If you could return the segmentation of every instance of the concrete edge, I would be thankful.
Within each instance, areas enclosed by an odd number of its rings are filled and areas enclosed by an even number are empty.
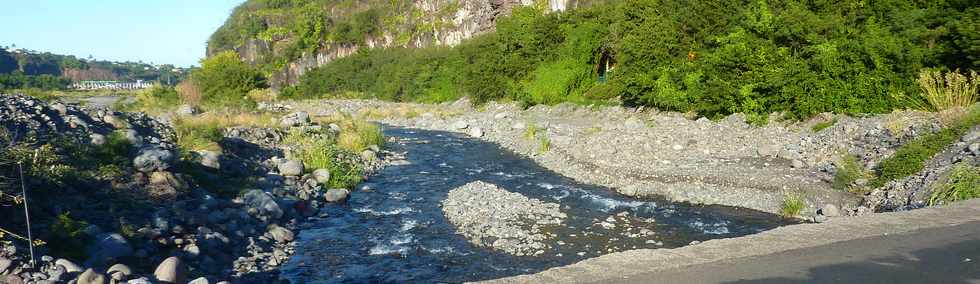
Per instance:
[[[700,244],[671,249],[646,249],[621,252],[588,259],[571,265],[553,268],[534,274],[510,277],[485,281],[482,283],[577,283],[600,282],[627,277],[631,275],[743,257],[766,255],[790,250],[820,246],[840,242],[884,235],[904,233],[924,229],[956,225],[972,222],[980,221],[980,198],[952,204],[948,206],[926,208],[910,211],[874,214],[856,217],[844,217],[832,219],[825,223],[792,225],[778,228],[757,234],[735,238],[711,240]]]

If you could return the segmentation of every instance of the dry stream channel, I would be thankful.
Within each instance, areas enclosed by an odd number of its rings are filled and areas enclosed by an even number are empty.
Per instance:
[[[760,232],[794,222],[774,215],[742,208],[719,206],[705,206],[668,202],[662,199],[636,199],[623,196],[603,187],[580,183],[555,173],[527,159],[494,144],[453,133],[390,127],[386,127],[385,134],[390,138],[387,147],[394,152],[404,154],[405,161],[388,166],[365,183],[369,190],[357,190],[346,203],[326,207],[321,212],[327,216],[306,222],[297,242],[296,253],[282,269],[282,276],[296,283],[454,282],[476,281],[532,273],[613,252],[644,248],[672,248],[710,239],[736,237]],[[559,204],[561,212],[568,215],[561,225],[548,227],[547,249],[534,256],[515,256],[490,248],[473,245],[457,232],[439,207],[449,191],[474,181],[482,181],[539,201]]]

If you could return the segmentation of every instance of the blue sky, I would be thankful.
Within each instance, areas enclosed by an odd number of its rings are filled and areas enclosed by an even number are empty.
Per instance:
[[[139,61],[184,66],[197,65],[198,60],[204,56],[208,37],[230,14],[233,8],[245,0],[0,0],[2,25],[0,29],[0,46],[10,46],[15,43],[18,48],[72,55],[85,58],[91,55],[98,59],[121,61]]]

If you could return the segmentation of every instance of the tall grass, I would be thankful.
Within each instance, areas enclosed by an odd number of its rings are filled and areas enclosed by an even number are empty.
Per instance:
[[[980,123],[980,107],[974,106],[950,123],[948,127],[937,133],[921,136],[897,149],[893,155],[881,161],[878,166],[878,177],[870,183],[872,187],[879,187],[890,181],[906,177],[922,170],[926,162],[949,145],[953,143],[961,136],[972,128]]]
[[[223,125],[208,119],[185,119],[181,118],[174,121],[174,131],[175,131],[178,145],[184,152],[204,150],[221,151],[219,143],[223,137]]]
[[[901,93],[896,93],[895,98],[917,110],[938,112],[943,123],[948,125],[967,113],[970,107],[977,102],[980,97],[980,75],[975,71],[971,70],[969,74],[962,74],[957,70],[944,73],[936,70],[922,70],[919,74],[917,80],[921,93],[913,97],[909,97]]]
[[[348,150],[358,152],[366,150],[369,146],[374,145],[380,147],[384,147],[384,138],[382,128],[377,124],[361,120],[353,120],[349,125],[349,127],[342,130],[337,139],[337,144],[341,147]]]
[[[300,129],[294,129],[287,136],[283,143],[290,146],[291,150],[288,154],[293,158],[303,161],[305,170],[310,172],[320,169],[326,169],[330,171],[331,175],[327,186],[334,188],[351,188],[360,182],[362,178],[363,170],[358,162],[359,157],[349,150],[340,147],[328,139],[324,139],[319,136]]]
[[[801,196],[795,195],[786,196],[781,207],[781,214],[786,217],[795,217],[800,215],[805,206],[805,202]]]

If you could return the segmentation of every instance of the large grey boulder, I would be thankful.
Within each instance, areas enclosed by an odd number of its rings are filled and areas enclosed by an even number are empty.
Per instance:
[[[176,257],[170,257],[161,262],[155,270],[154,275],[158,281],[163,283],[180,284],[186,283],[187,273],[187,269],[180,259]]]
[[[127,266],[123,264],[115,264],[107,269],[107,273],[113,280],[118,281],[124,281],[128,279],[132,274],[132,270]]]
[[[104,233],[96,236],[94,244],[89,251],[90,257],[88,263],[94,266],[99,266],[117,258],[129,256],[133,253],[133,249],[124,237],[116,233],[108,234]]]
[[[169,150],[156,147],[142,148],[134,161],[134,167],[139,171],[147,173],[157,171],[164,171],[171,168],[176,158],[176,154]]]
[[[278,169],[280,174],[284,176],[298,176],[302,175],[304,170],[304,166],[302,161],[294,160],[288,160],[278,165]]]
[[[339,202],[344,200],[348,198],[350,192],[346,189],[329,189],[324,195],[325,200],[328,202]]]
[[[65,259],[57,259],[54,264],[64,267],[67,273],[71,273],[82,272],[83,270],[80,266],[69,260]]]
[[[301,112],[296,112],[288,114],[282,117],[281,121],[281,125],[286,127],[290,127],[310,124],[310,117],[307,112],[299,111]]]
[[[106,280],[104,276],[96,272],[90,268],[86,270],[81,274],[77,278],[75,284],[107,284]]]
[[[259,218],[267,221],[281,218],[283,215],[283,211],[271,195],[260,190],[250,190],[243,196],[249,212],[254,212]]]
[[[327,169],[318,169],[313,172],[313,175],[316,181],[321,184],[326,184],[330,181],[331,175],[330,171]]]
[[[199,109],[191,105],[185,104],[178,107],[175,113],[179,116],[193,116],[199,113]]]
[[[278,243],[282,244],[287,243],[293,241],[294,237],[294,233],[288,229],[274,224],[269,226],[268,234]]]
[[[208,168],[215,169],[215,170],[220,169],[220,161],[221,153],[214,151],[200,151],[199,153],[201,157],[200,162],[201,165]]]

